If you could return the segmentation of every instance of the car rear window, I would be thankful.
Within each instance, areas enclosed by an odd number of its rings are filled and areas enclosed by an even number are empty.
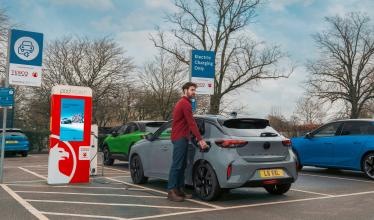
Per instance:
[[[6,130],[6,136],[25,136],[25,134],[20,130]],[[0,129],[0,137],[2,134],[2,129]]]
[[[156,133],[154,132],[156,131],[166,122],[148,122],[150,123],[146,123],[145,128],[146,132]]]
[[[227,134],[234,136],[241,136],[245,137],[250,136],[262,137],[277,136],[279,135],[277,131],[276,131],[269,125],[269,121],[264,119],[227,119],[229,120],[224,120],[220,121],[220,123]]]

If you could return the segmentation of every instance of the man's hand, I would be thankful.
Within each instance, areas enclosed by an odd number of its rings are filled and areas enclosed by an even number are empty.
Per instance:
[[[208,148],[208,145],[204,140],[200,140],[198,143],[201,149],[203,150],[207,148]]]

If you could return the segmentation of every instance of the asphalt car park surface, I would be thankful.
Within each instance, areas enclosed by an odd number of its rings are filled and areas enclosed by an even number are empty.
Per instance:
[[[374,181],[369,180],[360,172],[343,171],[309,167],[304,168],[289,192],[281,196],[270,195],[262,188],[244,188],[236,189],[224,194],[218,201],[210,202],[204,202],[196,198],[180,203],[169,202],[166,198],[166,181],[151,179],[146,185],[136,185],[132,184],[127,162],[117,162],[112,166],[104,166],[104,176],[99,175],[91,178],[90,184],[59,185],[51,186],[46,184],[47,170],[47,155],[31,155],[27,158],[17,157],[6,157],[5,162],[5,174],[4,183],[0,188],[1,219],[82,219],[86,218],[99,219],[220,219],[374,219],[374,211],[372,207],[374,203]],[[99,167],[99,174],[103,168]]]

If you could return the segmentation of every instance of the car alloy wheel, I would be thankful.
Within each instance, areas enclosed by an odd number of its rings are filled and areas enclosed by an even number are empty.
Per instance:
[[[194,180],[194,188],[195,192],[198,196],[200,199],[209,201],[218,198],[221,193],[221,188],[220,190],[219,184],[214,171],[209,164],[200,163],[195,169],[193,178]]]
[[[114,161],[114,159],[110,158],[110,152],[107,146],[105,146],[103,150],[104,161],[104,165],[113,165]]]
[[[371,153],[369,154],[364,158],[363,167],[365,173],[369,178],[374,179],[374,153]]]
[[[144,172],[142,164],[139,156],[137,155],[136,155],[132,157],[130,164],[130,171],[132,179],[135,184],[139,184],[146,183],[147,181],[147,177],[144,176]]]

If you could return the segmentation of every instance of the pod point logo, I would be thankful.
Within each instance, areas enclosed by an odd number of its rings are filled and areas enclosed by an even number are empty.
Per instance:
[[[54,136],[52,141],[56,143],[52,148],[50,148],[48,164],[48,183],[55,184],[69,183],[73,176],[74,176],[77,164],[77,159],[75,155],[72,147],[69,142],[59,142],[59,137]]]
[[[29,61],[34,59],[38,56],[39,52],[39,46],[38,44],[33,38],[29,37],[21,37],[15,42],[14,47],[15,54],[21,59],[24,60]]]

